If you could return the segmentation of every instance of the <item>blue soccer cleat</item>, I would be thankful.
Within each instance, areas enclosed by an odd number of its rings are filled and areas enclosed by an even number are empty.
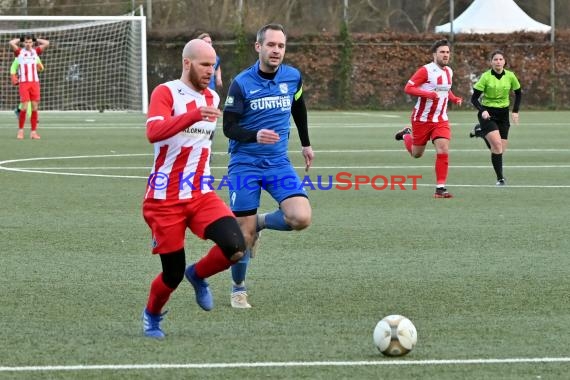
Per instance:
[[[188,280],[193,287],[196,295],[196,301],[201,308],[206,311],[212,310],[214,305],[213,302],[213,298],[207,282],[203,279],[197,278],[195,271],[195,265],[193,264],[186,269],[185,274],[186,279]]]
[[[145,307],[142,314],[143,328],[143,332],[144,336],[151,338],[157,339],[161,339],[165,338],[165,334],[160,327],[160,323],[163,319],[166,312],[162,314],[150,314]]]

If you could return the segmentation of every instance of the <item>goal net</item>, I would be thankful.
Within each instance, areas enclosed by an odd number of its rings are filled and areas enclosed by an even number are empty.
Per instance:
[[[147,107],[146,48],[146,23],[144,15],[137,16],[133,14],[125,16],[0,16],[0,74],[4,79],[0,81],[0,110],[13,110],[19,103],[18,88],[10,83],[10,67],[15,57],[8,43],[12,39],[28,34],[48,40],[50,45],[40,57],[46,70],[39,73],[41,89],[41,98],[40,109],[65,111],[94,110],[140,111],[146,113]]]

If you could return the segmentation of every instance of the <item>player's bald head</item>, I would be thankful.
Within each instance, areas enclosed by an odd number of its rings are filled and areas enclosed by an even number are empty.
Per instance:
[[[186,84],[198,91],[200,91],[208,87],[212,76],[214,73],[214,67],[216,63],[216,53],[212,46],[204,40],[198,39],[193,39],[186,44],[182,53],[182,71],[181,80]]]
[[[201,39],[193,39],[186,44],[183,50],[182,54],[182,58],[188,58],[192,60],[196,59],[200,57],[211,55],[216,55],[215,51],[212,45]]]

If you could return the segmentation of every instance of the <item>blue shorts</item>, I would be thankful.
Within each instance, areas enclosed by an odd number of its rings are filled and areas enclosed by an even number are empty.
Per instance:
[[[282,160],[278,163],[270,162],[266,159],[260,159],[253,162],[243,163],[231,163],[228,169],[230,209],[235,212],[255,210],[260,206],[261,189],[266,190],[279,204],[286,199],[295,196],[301,196],[308,197],[306,190],[292,165],[289,160]]]

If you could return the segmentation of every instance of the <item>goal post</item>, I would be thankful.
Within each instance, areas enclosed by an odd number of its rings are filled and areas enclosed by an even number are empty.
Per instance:
[[[132,111],[146,113],[148,104],[146,33],[146,18],[140,9],[140,15],[133,14],[122,16],[0,16],[0,74],[4,79],[0,81],[0,110],[13,110],[19,103],[18,89],[10,81],[10,67],[15,57],[9,45],[10,40],[28,34],[48,40],[50,45],[40,57],[46,69],[39,74],[41,89],[41,110],[73,111]]]

